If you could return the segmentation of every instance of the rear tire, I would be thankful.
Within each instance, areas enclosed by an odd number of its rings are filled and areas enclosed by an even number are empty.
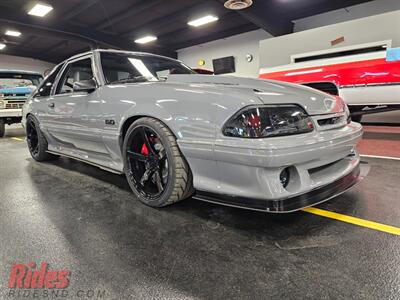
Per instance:
[[[0,119],[0,138],[4,137],[5,135],[5,124],[3,119]]]
[[[137,120],[128,129],[124,139],[123,150],[125,173],[129,184],[133,192],[138,199],[145,204],[152,207],[163,207],[175,203],[188,197],[193,193],[192,176],[190,169],[185,159],[179,149],[174,135],[165,125],[156,119],[146,117]]]
[[[51,154],[47,152],[48,148],[48,142],[43,134],[40,129],[39,123],[36,118],[29,114],[26,121],[26,129],[28,148],[31,155],[33,159],[39,162],[57,159],[58,156]]]

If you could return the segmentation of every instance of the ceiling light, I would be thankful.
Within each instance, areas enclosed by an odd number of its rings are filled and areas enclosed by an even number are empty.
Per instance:
[[[144,44],[157,40],[157,37],[155,36],[148,35],[150,36],[146,36],[135,40],[135,43]]]
[[[19,37],[21,34],[21,32],[10,30],[8,30],[4,33],[9,36]]]
[[[53,7],[49,5],[43,4],[37,4],[27,13],[30,15],[41,17],[43,17],[49,13],[49,12],[53,10]]]
[[[1,43],[0,44],[0,50],[4,49],[6,46],[5,44]]]
[[[201,18],[188,22],[188,25],[192,26],[197,27],[213,22],[217,21],[218,19],[218,17],[210,15],[208,15]]]

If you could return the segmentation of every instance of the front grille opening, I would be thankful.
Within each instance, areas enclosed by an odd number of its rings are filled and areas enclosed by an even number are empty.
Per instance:
[[[334,117],[323,119],[318,120],[319,127],[320,126],[322,126],[335,125],[344,123],[344,116],[340,116],[338,117]]]
[[[306,83],[302,85],[304,85],[318,90],[332,95],[338,96],[339,94],[338,88],[337,87],[334,83],[326,82],[316,82],[312,83]]]
[[[339,160],[334,162],[333,162],[325,165],[310,169],[308,171],[310,175],[313,175],[322,171],[332,166],[338,162],[341,160]]]
[[[350,149],[343,151],[342,155],[343,158],[335,160],[334,162],[325,164],[314,168],[308,169],[308,171],[310,178],[313,182],[330,181],[333,177],[338,176],[342,176],[347,169],[348,171],[349,165],[349,159],[347,156],[349,153]]]
[[[5,108],[8,109],[21,109],[23,107],[24,103],[9,103],[7,104],[6,104]]]

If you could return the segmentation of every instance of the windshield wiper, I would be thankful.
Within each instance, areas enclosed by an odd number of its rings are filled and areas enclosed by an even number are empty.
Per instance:
[[[150,81],[154,78],[153,77],[141,76],[131,76],[133,77],[129,77],[122,79],[110,82],[112,84],[117,83],[121,83],[138,82],[145,82]]]

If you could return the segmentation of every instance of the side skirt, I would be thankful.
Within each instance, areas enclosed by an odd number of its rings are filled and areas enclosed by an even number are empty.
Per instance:
[[[60,152],[47,150],[49,151],[46,151],[51,154],[57,155],[69,158],[86,163],[99,168],[101,169],[115,174],[121,175],[124,173],[117,170],[103,166],[85,159],[80,158],[70,155]]]

